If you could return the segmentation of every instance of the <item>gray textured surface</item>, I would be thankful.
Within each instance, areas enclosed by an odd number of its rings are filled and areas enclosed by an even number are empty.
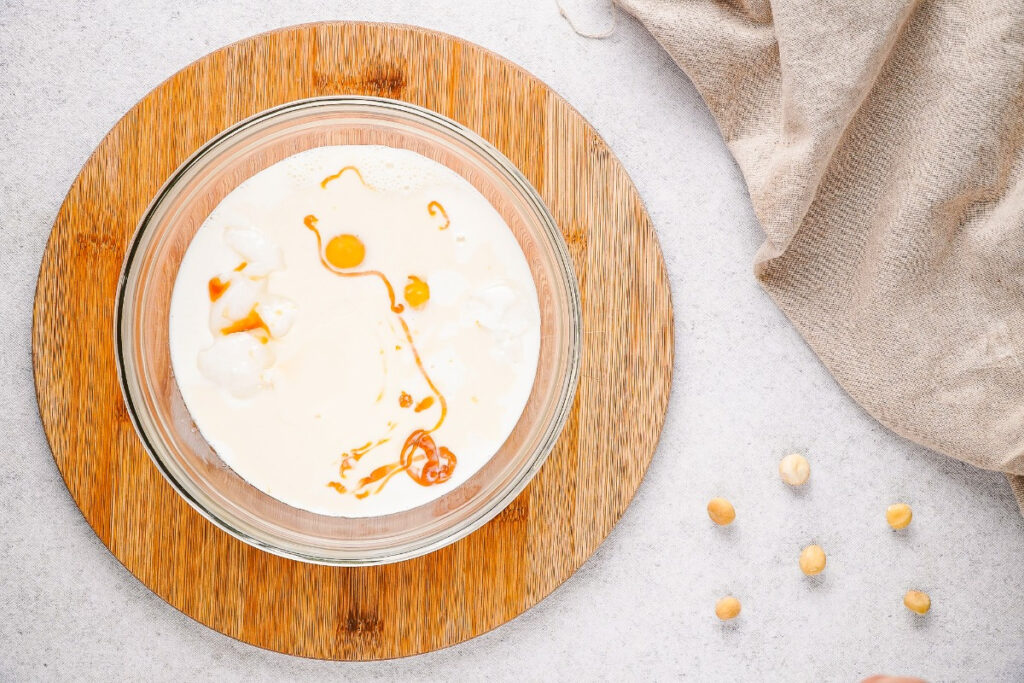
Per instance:
[[[755,283],[749,265],[761,235],[740,178],[700,98],[647,33],[626,18],[612,39],[595,43],[574,36],[547,0],[515,4],[504,0],[416,3],[395,0],[267,3],[148,2],[86,5],[0,1],[0,163],[0,534],[0,678],[293,679],[305,678],[584,679],[849,680],[875,672],[908,672],[939,680],[1024,680],[1024,525],[1004,479],[931,453],[885,432],[842,392]],[[280,25],[339,18],[415,23],[467,38],[517,61],[559,91],[593,123],[629,170],[655,221],[671,276],[676,314],[676,375],[665,432],[648,476],[624,518],[595,556],[568,582],[533,610],[489,634],[444,651],[394,662],[351,664],[308,661],[258,650],[200,626],[161,601],[120,566],[83,521],[53,464],[36,412],[30,356],[31,307],[37,268],[54,215],[74,176],[104,134],[141,96],[181,66],[224,44]],[[787,489],[774,474],[778,457],[793,447],[805,450],[812,464],[812,484],[798,494]],[[829,552],[829,566],[821,581],[806,580],[795,566],[799,548],[814,540]],[[732,498],[739,512],[731,529],[710,528],[703,506],[715,494]],[[898,498],[914,505],[915,519],[907,534],[894,534],[884,525],[883,507]],[[712,615],[714,600],[729,591],[744,600],[742,618],[724,627]],[[910,615],[900,601],[910,586],[931,592],[934,608],[924,620]],[[566,1],[585,26],[602,26],[609,16],[588,0]]]

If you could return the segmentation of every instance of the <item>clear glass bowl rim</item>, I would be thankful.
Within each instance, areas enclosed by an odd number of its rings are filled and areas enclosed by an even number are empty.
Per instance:
[[[494,518],[525,489],[549,456],[561,434],[574,400],[578,383],[582,337],[581,298],[573,264],[560,229],[537,191],[516,166],[489,142],[466,126],[424,107],[403,101],[364,95],[329,95],[296,100],[261,111],[228,127],[203,144],[172,172],[144,211],[127,248],[117,286],[114,315],[114,351],[119,383],[130,420],[147,454],[170,485],[192,508],[217,527],[245,543],[278,556],[315,564],[343,566],[367,566],[403,561],[430,553],[464,538]],[[367,557],[326,557],[285,548],[267,542],[228,522],[212,512],[179,481],[160,456],[159,447],[142,426],[132,384],[137,374],[126,371],[125,331],[131,320],[126,311],[128,287],[136,257],[157,212],[167,197],[193,166],[245,131],[282,115],[304,109],[338,105],[375,108],[421,118],[429,124],[452,134],[485,158],[512,183],[537,218],[556,259],[568,294],[569,324],[568,344],[564,351],[568,358],[567,370],[552,417],[546,426],[542,440],[516,478],[473,515],[420,543]]]

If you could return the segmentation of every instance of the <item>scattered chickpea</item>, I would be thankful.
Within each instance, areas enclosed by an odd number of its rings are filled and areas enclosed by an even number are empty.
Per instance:
[[[783,458],[779,464],[779,473],[783,481],[790,486],[801,486],[808,480],[810,473],[810,468],[807,459],[799,453],[791,453]]]
[[[906,528],[910,523],[912,519],[912,510],[910,506],[904,503],[897,503],[887,507],[886,512],[886,519],[891,528],[897,530]]]
[[[826,556],[822,548],[817,545],[809,545],[803,549],[800,555],[799,560],[800,567],[804,574],[809,575],[816,575],[820,573],[825,569],[826,563]]]
[[[728,525],[734,521],[736,514],[733,506],[728,500],[718,497],[710,500],[707,506],[707,511],[710,518],[713,522],[719,525]]]
[[[915,590],[910,590],[906,592],[903,601],[905,606],[911,611],[922,615],[927,613],[930,609],[930,598],[928,594],[924,592]]]
[[[727,621],[735,618],[741,613],[741,603],[737,598],[730,596],[726,596],[717,601],[715,608],[715,614],[720,620]]]

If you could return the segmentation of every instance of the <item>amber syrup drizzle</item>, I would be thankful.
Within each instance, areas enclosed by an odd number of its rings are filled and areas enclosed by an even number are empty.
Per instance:
[[[342,270],[330,263],[325,256],[323,241],[317,225],[319,219],[313,213],[304,217],[304,225],[315,234],[320,263],[330,272],[341,277],[378,277],[386,288],[390,309],[398,318],[418,369],[433,394],[418,401],[413,411],[420,412],[431,407],[436,399],[440,409],[440,415],[435,425],[428,430],[418,429],[412,432],[404,443],[398,460],[380,465],[359,480],[354,488],[348,489],[341,481],[331,481],[326,485],[341,494],[351,493],[360,500],[373,493],[379,493],[395,475],[405,471],[418,485],[427,486],[443,483],[451,478],[457,462],[456,456],[446,447],[438,447],[431,435],[441,427],[447,416],[447,401],[432,380],[425,368],[408,325],[403,316],[404,306],[396,301],[395,289],[387,276],[378,270]],[[339,472],[341,479],[364,455],[390,440],[388,436],[374,442],[370,442],[343,454]],[[365,187],[377,190],[366,182],[358,168],[354,166],[345,166],[336,173],[326,177],[320,182],[321,189],[327,189],[328,184],[348,171],[354,172]],[[426,208],[431,216],[441,214],[446,223],[438,229],[444,230],[449,227],[450,221],[444,208],[438,201],[431,201]],[[406,407],[412,405],[412,399],[403,391],[399,405]]]
[[[262,330],[265,335],[258,337],[262,343],[266,344],[271,336],[270,330],[254,306],[246,316],[229,324],[219,331],[225,335],[256,330]],[[216,276],[208,280],[208,292],[211,303],[219,300],[231,285],[231,280],[225,281]],[[243,261],[233,271],[240,272],[246,267],[247,263]]]
[[[451,222],[445,209],[438,201],[431,201],[427,206],[427,210],[432,217],[440,213],[445,221],[444,225],[439,226],[439,230],[445,230],[449,227]]]

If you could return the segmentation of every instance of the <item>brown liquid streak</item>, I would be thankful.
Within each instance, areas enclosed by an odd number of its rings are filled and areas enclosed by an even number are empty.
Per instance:
[[[379,446],[390,441],[390,437],[385,437],[374,443],[369,442],[346,453],[343,453],[342,461],[338,471],[343,478],[348,469],[353,469],[350,460],[357,462],[364,456]],[[331,481],[327,485],[342,493],[346,492],[345,487],[339,482]],[[357,488],[361,488],[361,483]]]
[[[322,180],[320,184],[322,189],[326,189],[329,182],[339,178],[347,171],[354,171],[359,178],[360,181],[364,186],[374,190],[377,189],[367,183],[357,167],[350,165],[344,167],[335,174],[328,176]]]
[[[210,301],[215,302],[224,294],[231,284],[230,281],[225,282],[218,277],[213,277],[208,282],[208,292]]]
[[[399,464],[399,467],[387,475],[380,484],[380,486],[372,493],[376,494],[380,493],[391,479],[398,474],[403,472],[408,468]],[[412,463],[422,459],[426,459],[426,456],[418,456],[412,459]]]
[[[390,438],[385,437],[372,444],[369,442],[363,446],[357,449],[354,449],[349,455],[357,462],[365,455],[381,445],[390,441]]]
[[[440,428],[447,416],[447,401],[430,377],[424,366],[408,325],[401,314],[404,310],[404,306],[397,303],[394,288],[385,274],[375,270],[369,271],[345,272],[337,270],[324,257],[322,237],[316,226],[318,218],[311,213],[304,218],[304,225],[316,235],[318,256],[322,265],[334,274],[344,277],[374,276],[379,277],[387,289],[391,310],[397,315],[413,354],[418,369],[438,401],[441,410],[439,418],[435,425],[429,430],[422,430],[427,436]],[[368,490],[358,491],[382,478],[384,479],[374,493],[379,493],[393,476],[408,469],[411,464],[421,459],[427,459],[425,455],[409,458],[409,463],[403,464],[401,460],[377,468],[367,477],[362,478],[353,494],[360,500],[372,493]],[[375,189],[366,182],[358,168],[354,166],[346,166],[333,175],[328,176],[321,181],[321,188],[326,189],[328,183],[350,170],[356,173],[363,185],[371,189]],[[428,211],[432,216],[440,212],[447,222],[438,229],[444,230],[450,226],[450,220],[444,207],[438,201],[433,201],[428,204]],[[356,453],[366,446],[354,450],[352,456],[357,460],[374,448],[389,440],[384,438],[365,451]],[[327,484],[341,493],[345,489],[338,481]],[[409,446],[408,439],[403,448],[403,453]]]
[[[239,332],[244,332],[257,329],[261,329],[270,337],[270,331],[265,323],[254,307],[245,318],[240,319],[221,329],[221,333],[227,335]]]
[[[441,409],[441,414],[438,421],[432,429],[425,430],[428,434],[433,432],[440,428],[446,417],[447,413],[447,405],[446,400],[431,379],[426,371],[414,342],[410,331],[408,325],[402,316],[398,316],[406,337],[410,345],[416,364],[420,371],[424,379],[437,398]]]
[[[423,431],[429,435],[441,427],[447,415],[447,405],[446,400],[429,376],[424,367],[407,324],[403,317],[399,315],[399,319],[414,356],[416,364],[426,382],[437,397],[441,411],[440,417],[434,427]],[[386,475],[381,483],[373,493],[380,493],[389,481],[396,475],[407,470],[410,465],[419,460],[426,459],[426,456],[417,456],[410,459],[409,463],[403,464],[399,461],[390,465],[395,468]],[[359,483],[355,490],[357,491],[374,482],[364,477]],[[370,491],[364,491],[356,494],[357,498],[362,499],[369,495]],[[408,443],[403,447],[403,451],[408,447]],[[373,471],[378,472],[381,468]]]
[[[390,303],[390,307],[393,312],[397,314],[404,311],[404,305],[397,303],[394,289],[388,278],[381,272],[376,270],[348,272],[340,271],[328,262],[323,255],[322,238],[319,231],[315,226],[318,220],[315,215],[309,214],[304,219],[304,225],[316,234],[319,261],[332,273],[342,277],[351,277],[374,276],[380,278],[387,290]]]
[[[445,230],[449,227],[451,222],[445,209],[438,201],[431,201],[427,206],[428,211],[431,216],[435,216],[439,211],[445,220],[445,224],[439,227],[439,230]]]
[[[395,472],[395,471],[402,466],[398,463],[388,463],[390,464],[383,465],[373,470],[368,476],[361,479],[356,489],[361,489],[368,485],[380,480]]]

